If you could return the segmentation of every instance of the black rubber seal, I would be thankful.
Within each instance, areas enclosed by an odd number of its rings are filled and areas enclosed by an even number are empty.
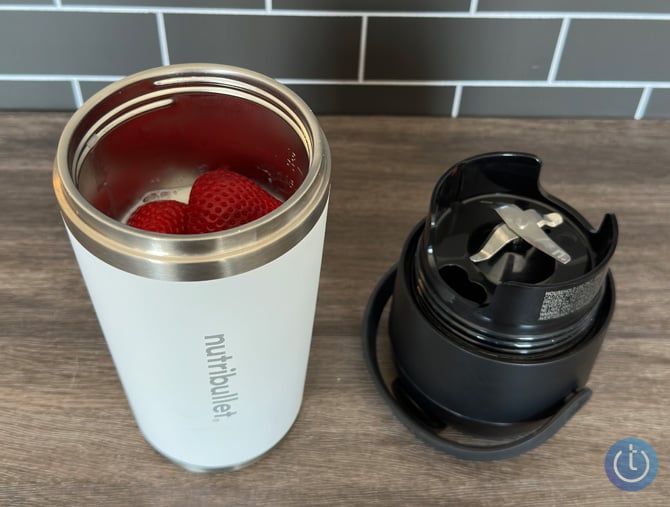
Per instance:
[[[578,390],[564,400],[563,404],[550,416],[538,422],[537,426],[515,439],[501,443],[497,441],[489,445],[479,445],[463,443],[437,434],[446,426],[422,412],[405,394],[401,383],[396,380],[391,390],[384,381],[378,364],[377,349],[378,326],[383,312],[393,292],[397,268],[395,265],[383,276],[374,289],[364,312],[362,333],[364,359],[377,389],[394,414],[409,430],[426,443],[448,454],[464,460],[489,461],[513,458],[529,451],[545,442],[561,429],[565,424],[591,397],[592,392],[588,387]]]

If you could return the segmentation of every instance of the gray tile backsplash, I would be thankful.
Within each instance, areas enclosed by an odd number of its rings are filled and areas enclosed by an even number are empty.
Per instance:
[[[66,6],[73,5],[93,5],[116,6],[146,6],[159,7],[212,8],[233,8],[256,9],[263,9],[265,6],[265,0],[133,0],[101,0],[97,2],[90,0],[61,0],[62,5]]]
[[[73,97],[72,88],[69,83],[61,82],[50,82],[46,81],[38,82],[4,81],[0,81],[0,110],[22,110],[26,109],[47,110],[72,110],[75,106],[75,102]]]
[[[547,77],[560,27],[560,20],[458,19],[420,18],[394,18],[370,18],[368,27],[365,77],[369,79],[414,80],[543,80]]]
[[[96,93],[101,90],[106,86],[112,83],[112,81],[80,81],[79,84],[81,93],[83,100],[86,100],[93,96]]]
[[[86,74],[121,75],[138,71],[144,68],[160,65],[161,59],[155,17],[149,14],[89,13],[12,11],[0,13],[0,68],[3,73],[14,74]]]
[[[468,87],[463,90],[460,107],[460,114],[467,116],[547,117],[632,117],[635,113],[636,107],[642,93],[642,89],[577,88],[560,88],[546,87],[542,88],[520,87]]]
[[[277,78],[298,92],[318,114],[403,114],[412,115],[670,118],[670,0],[0,0],[0,109],[74,109],[108,83],[136,71],[169,63],[210,62],[246,67]]]
[[[404,12],[451,11],[468,11],[471,4],[470,0],[272,0],[272,9],[280,9],[348,11],[376,11],[389,12],[400,11]]]
[[[0,5],[8,4],[15,5],[53,5],[53,0],[0,0]]]
[[[647,13],[665,13],[670,12],[670,3],[666,0],[479,0],[477,8],[481,11],[543,11],[566,12],[624,12]]]
[[[565,45],[557,79],[574,80],[632,81],[670,81],[670,21],[660,20],[573,20],[570,26],[569,36]]]
[[[670,89],[659,89],[654,91],[650,98],[646,111],[646,117],[651,118],[670,118]]]
[[[349,85],[291,85],[292,89],[302,97],[312,109],[323,114],[365,114],[424,115],[449,116],[451,111],[455,87],[445,86],[385,86],[367,85],[363,86]]]
[[[272,16],[247,16],[243,15],[227,16],[169,14],[164,17],[171,63],[184,63],[198,61],[225,62],[232,65],[248,67],[276,78],[321,79],[355,79],[357,74],[359,41],[362,21],[358,17]]]

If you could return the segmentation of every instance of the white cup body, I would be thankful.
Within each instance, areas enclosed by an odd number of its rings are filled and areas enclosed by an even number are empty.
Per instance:
[[[276,445],[290,429],[298,414],[301,405],[313,326],[327,213],[325,209],[312,230],[290,250],[267,264],[235,276],[203,281],[163,281],[139,276],[114,267],[89,252],[70,234],[70,240],[116,368],[138,426],[148,442],[162,455],[188,469],[199,470],[236,468],[255,460]]]
[[[290,429],[301,407],[316,305],[330,185],[330,151],[324,134],[310,108],[293,91],[262,74],[235,67],[205,64],[184,64],[150,69],[125,78],[98,92],[74,114],[63,130],[54,162],[54,191],[83,277],[131,408],[141,432],[159,453],[189,470],[235,469],[256,459],[275,446]],[[276,195],[283,202],[276,209],[253,221],[229,229],[200,234],[165,234],[137,229],[126,224],[125,217],[148,196],[185,192],[200,173],[221,168],[238,171]]]

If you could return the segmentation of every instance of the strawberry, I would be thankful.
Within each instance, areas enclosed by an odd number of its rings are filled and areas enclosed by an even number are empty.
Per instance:
[[[144,230],[163,233],[176,234],[184,234],[187,217],[187,205],[181,202],[173,200],[158,200],[146,203],[135,210],[127,221],[128,225]]]
[[[225,169],[217,169],[205,173],[198,177],[192,186],[189,199],[186,232],[193,234],[221,231],[242,225],[257,219],[277,208],[282,203],[268,193],[252,180],[236,172]]]

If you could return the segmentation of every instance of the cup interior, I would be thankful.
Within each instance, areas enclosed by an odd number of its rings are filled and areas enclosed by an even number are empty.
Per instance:
[[[70,154],[76,186],[83,197],[99,211],[119,221],[149,192],[171,197],[175,190],[189,187],[198,175],[206,171],[223,168],[236,171],[252,179],[281,200],[289,199],[306,179],[310,165],[310,156],[302,135],[286,115],[271,104],[266,104],[255,95],[226,86],[166,86],[158,82],[136,83],[109,96],[95,107],[80,125]]]

